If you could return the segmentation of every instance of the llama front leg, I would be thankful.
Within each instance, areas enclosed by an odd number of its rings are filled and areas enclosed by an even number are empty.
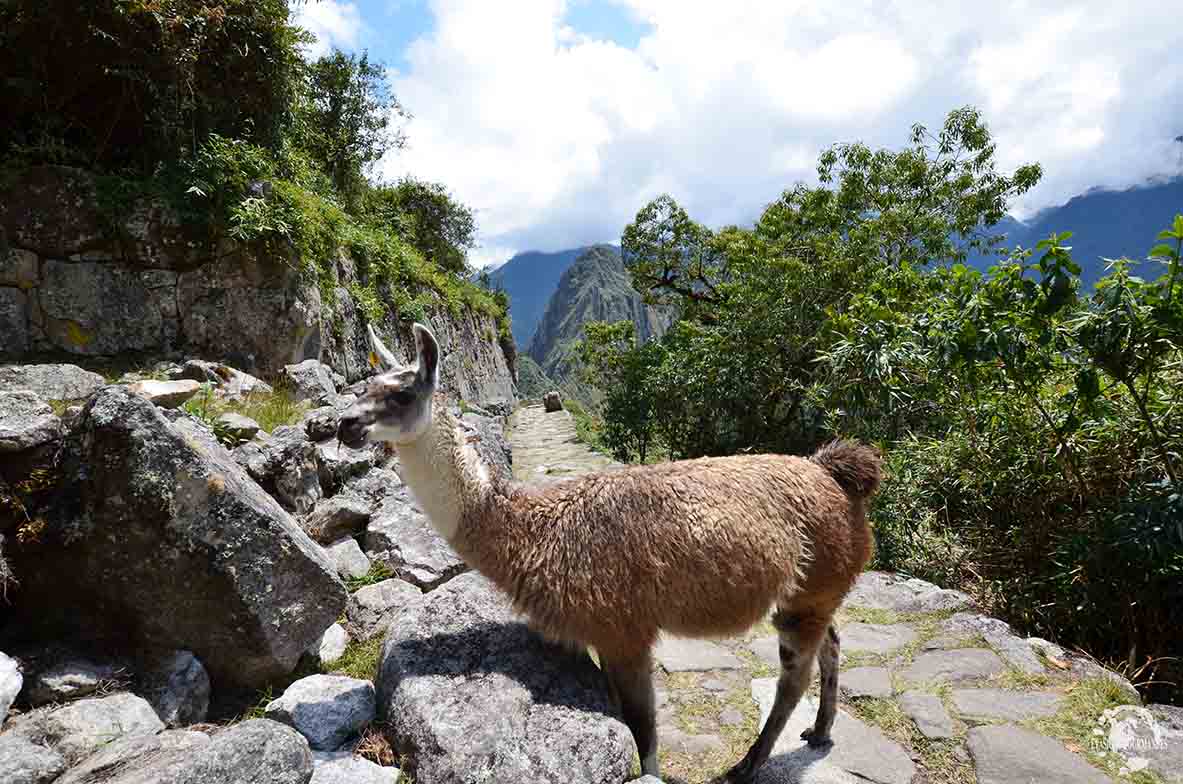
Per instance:
[[[601,666],[608,678],[620,702],[624,721],[633,734],[641,762],[642,774],[660,778],[657,754],[657,742],[654,687],[652,680],[652,662],[648,654],[638,658],[624,661],[602,659]]]
[[[754,780],[755,774],[767,760],[789,717],[807,688],[813,662],[828,625],[828,619],[813,617],[801,617],[778,611],[772,621],[778,632],[781,672],[777,685],[776,696],[769,716],[756,740],[743,759],[728,771],[726,780],[734,784],[747,784]]]
[[[814,726],[802,732],[801,737],[806,740],[811,747],[820,747],[832,743],[830,734],[836,715],[837,705],[840,650],[840,639],[835,627],[831,624],[828,629],[818,654],[818,659],[820,674],[820,695],[819,706]]]

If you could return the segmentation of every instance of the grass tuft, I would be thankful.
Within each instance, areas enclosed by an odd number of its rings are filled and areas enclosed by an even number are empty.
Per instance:
[[[345,583],[347,588],[350,593],[354,593],[363,588],[386,580],[395,576],[395,574],[384,562],[376,561],[371,563],[370,568],[366,575],[355,578],[346,578]]]
[[[383,639],[381,635],[366,641],[354,641],[350,642],[341,658],[325,668],[326,673],[345,675],[353,678],[365,680],[375,680],[378,671],[379,661],[381,657]]]

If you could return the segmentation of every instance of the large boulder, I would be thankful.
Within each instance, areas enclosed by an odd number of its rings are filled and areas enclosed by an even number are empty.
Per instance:
[[[628,777],[636,749],[630,731],[614,714],[605,677],[584,653],[575,654],[541,640],[512,613],[505,598],[482,576],[466,573],[394,615],[383,648],[378,682],[379,712],[418,784],[487,781],[619,783]]]
[[[420,511],[408,489],[400,483],[392,491],[368,523],[363,545],[373,560],[385,563],[398,577],[426,590],[431,590],[468,569],[466,564],[432,526],[426,516]]]
[[[307,359],[299,363],[286,365],[280,373],[281,381],[295,400],[308,400],[317,405],[326,405],[332,402],[336,395],[336,387],[333,380],[331,368],[315,359]]]
[[[331,563],[275,500],[254,482],[205,428],[185,417],[171,423],[150,403],[119,387],[108,387],[91,399],[70,439],[65,474],[73,478],[39,540],[11,549],[14,568],[22,585],[20,609],[27,625],[52,623],[77,635],[151,648],[168,649],[187,648],[199,656],[214,678],[253,688],[291,672],[303,651],[342,613],[347,597]]]
[[[15,365],[0,367],[0,390],[7,391],[22,389],[31,390],[44,400],[72,401],[85,399],[106,384],[103,376],[70,364],[34,364],[32,365]]]
[[[54,708],[44,708],[21,715],[10,724],[8,731],[33,742],[53,748],[71,764],[76,764],[103,746],[123,736],[154,735],[165,728],[147,701],[131,694],[120,693],[101,698],[88,698]]]
[[[207,738],[198,732],[172,731],[150,738],[126,739],[100,751],[66,776],[64,784],[251,784],[308,784],[313,768],[311,752],[305,739],[290,727],[265,719],[245,721]]]
[[[470,429],[475,437],[475,448],[487,465],[506,479],[512,478],[512,451],[505,436],[504,427],[501,421],[492,417],[484,416],[471,412],[462,414],[461,420],[463,425]]]
[[[57,752],[42,744],[33,742],[15,733],[0,734],[0,782],[7,784],[48,784],[56,779],[67,766],[65,758]]]
[[[351,596],[346,611],[351,636],[364,641],[384,634],[389,623],[397,613],[407,606],[419,603],[424,595],[417,587],[398,579],[388,579],[360,589]]]
[[[320,484],[315,446],[308,439],[303,428],[292,426],[276,427],[271,436],[244,444],[235,451],[235,458],[264,489],[276,498],[285,509],[300,515],[309,513],[323,494]]]

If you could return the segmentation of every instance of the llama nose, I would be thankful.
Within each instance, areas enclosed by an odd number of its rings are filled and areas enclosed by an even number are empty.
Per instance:
[[[361,445],[365,442],[366,429],[364,425],[357,416],[343,415],[339,421],[337,436],[339,441],[350,447],[356,447]]]

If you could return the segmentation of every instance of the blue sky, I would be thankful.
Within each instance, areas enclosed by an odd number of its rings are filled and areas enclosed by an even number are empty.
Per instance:
[[[946,0],[487,0],[312,0],[294,3],[299,21],[320,36],[319,49],[368,50],[391,68],[392,87],[413,118],[404,126],[409,145],[381,162],[377,174],[392,178],[408,174],[444,183],[477,213],[481,244],[472,257],[477,264],[494,263],[525,249],[551,250],[619,239],[621,229],[650,198],[667,191],[708,226],[750,221],[786,187],[814,179],[817,155],[834,142],[860,140],[875,146],[901,147],[915,121],[935,127],[952,108],[971,103],[982,110],[995,136],[1003,169],[1034,161],[1044,165],[1045,180],[1013,208],[1021,217],[1094,187],[1123,188],[1179,171],[1183,112],[1183,25],[1178,25],[1178,0],[993,0],[989,3]]]

